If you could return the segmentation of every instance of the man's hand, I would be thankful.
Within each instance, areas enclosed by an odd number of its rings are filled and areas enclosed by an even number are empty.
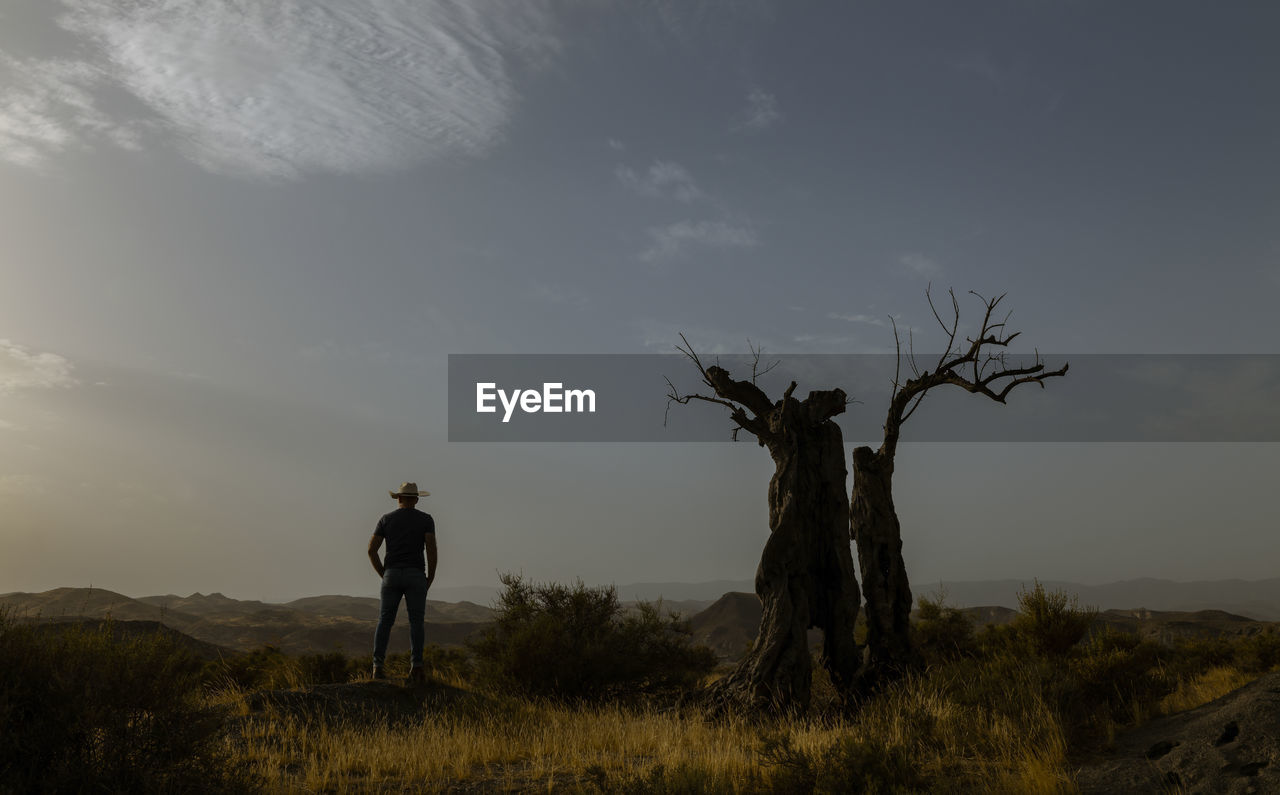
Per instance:
[[[434,581],[438,560],[438,554],[435,533],[427,533],[424,542],[427,561],[427,586],[429,590]]]
[[[384,575],[385,569],[379,555],[379,550],[383,542],[383,537],[375,534],[370,539],[368,550],[368,555],[372,565],[380,578]]]

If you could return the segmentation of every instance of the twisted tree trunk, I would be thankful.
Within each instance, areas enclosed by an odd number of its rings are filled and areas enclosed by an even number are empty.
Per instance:
[[[851,509],[851,531],[857,547],[862,579],[862,589],[866,604],[867,642],[868,652],[866,665],[859,675],[860,685],[863,689],[873,688],[882,679],[898,673],[912,661],[909,616],[913,601],[902,553],[901,532],[892,496],[893,452],[884,448],[877,451],[865,446],[854,449],[854,485]]]
[[[824,631],[823,660],[837,689],[851,699],[862,655],[852,633],[859,608],[860,595],[849,542],[849,507],[841,429],[818,407],[814,396],[831,393],[813,393],[803,404],[787,395],[768,416],[768,432],[760,436],[776,464],[769,488],[769,516],[770,532],[755,578],[755,589],[764,606],[760,629],[752,649],[733,672],[713,686],[714,698],[769,711],[809,706],[812,672],[806,630],[815,627]]]

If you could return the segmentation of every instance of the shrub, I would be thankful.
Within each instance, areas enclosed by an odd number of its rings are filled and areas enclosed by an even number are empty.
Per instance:
[[[589,588],[579,581],[576,585],[526,583],[519,575],[506,574],[501,579],[506,589],[500,597],[495,622],[473,646],[480,681],[509,692],[564,698],[601,698],[692,686],[713,669],[717,659],[709,648],[692,645],[687,624],[670,615],[663,617],[655,606],[642,602],[635,611],[627,612],[618,601],[615,588]]]
[[[117,638],[110,621],[93,629],[78,624],[54,625],[20,624],[0,614],[0,723],[6,730],[5,742],[0,744],[0,790],[20,792],[63,791],[196,792],[252,789],[253,781],[230,765],[222,747],[220,717],[201,705],[199,690],[201,663],[164,633]]]
[[[817,753],[796,748],[789,732],[776,732],[763,735],[758,752],[761,760],[770,772],[769,790],[781,793],[811,792],[816,793],[890,793],[920,790],[927,783],[904,746],[887,743],[884,738],[853,735],[845,735]]]
[[[1036,652],[1049,656],[1062,656],[1083,639],[1093,623],[1097,613],[1096,609],[1080,609],[1078,598],[1061,591],[1048,592],[1037,579],[1031,591],[1023,590],[1018,593],[1019,614],[1014,621],[1014,627],[1021,636],[1027,640]]]
[[[218,684],[232,684],[241,689],[248,690],[289,688],[299,685],[302,680],[302,674],[298,661],[274,646],[267,645],[244,654],[226,657],[207,664],[204,677]]]
[[[225,657],[207,664],[203,676],[215,685],[231,684],[242,690],[281,689],[296,688],[322,684],[345,683],[372,668],[368,659],[351,658],[339,651],[291,655],[270,644],[246,653]]]
[[[934,599],[923,597],[918,599],[917,618],[912,628],[914,645],[926,662],[941,661],[974,654],[977,649],[972,618],[958,608],[944,605],[942,598]]]
[[[1072,731],[1081,734],[1110,722],[1114,724],[1140,723],[1155,712],[1160,701],[1176,688],[1176,678],[1171,675],[1165,661],[1173,653],[1160,645],[1126,633],[1104,631],[1092,638],[1067,665],[1073,690],[1060,708]]]

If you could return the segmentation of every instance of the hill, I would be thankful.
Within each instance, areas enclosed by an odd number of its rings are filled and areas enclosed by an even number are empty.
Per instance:
[[[270,644],[290,653],[341,651],[351,654],[365,654],[371,646],[373,630],[378,617],[378,599],[340,596],[313,597],[286,604],[274,604],[251,600],[237,600],[218,593],[206,595],[197,593],[184,597],[173,595],[134,598],[103,589],[59,588],[40,593],[10,593],[0,596],[0,607],[11,611],[19,618],[48,621],[81,619],[149,622],[171,628],[202,642],[229,649],[248,650]],[[428,642],[449,646],[460,645],[482,628],[492,615],[492,610],[470,603],[427,602]],[[402,606],[389,648],[392,653],[409,650],[408,634]]]
[[[338,617],[351,617],[363,620],[377,621],[380,610],[380,602],[378,598],[328,595],[324,596],[307,597],[287,602],[284,606],[321,616]],[[454,603],[428,599],[426,611],[426,621],[434,623],[470,622],[478,623],[492,620],[494,609],[466,601]]]
[[[1139,609],[1135,610],[1107,610],[1098,614],[1097,623],[1112,629],[1137,635],[1143,638],[1166,644],[1183,639],[1199,639],[1257,634],[1267,626],[1267,622],[1262,622],[1246,617],[1218,610],[1182,611],[1159,611]]]
[[[208,661],[227,658],[241,654],[237,650],[205,642],[192,637],[155,621],[115,620],[108,622],[104,620],[70,617],[33,621],[39,629],[52,631],[65,627],[69,624],[77,624],[89,630],[98,630],[109,625],[116,640],[159,634],[167,637],[179,647],[187,650],[200,659]]]
[[[710,606],[689,619],[695,643],[707,645],[723,658],[734,660],[740,658],[755,639],[762,616],[762,605],[755,593],[731,592],[724,595]]]
[[[1066,581],[1041,581],[1045,588],[1077,595],[1081,604],[1094,606],[1104,610],[1146,608],[1153,610],[1185,612],[1220,610],[1257,620],[1280,621],[1280,578],[1250,581],[1238,579],[1182,582],[1150,578],[1142,578],[1099,585],[1087,585]],[[994,605],[1016,608],[1018,591],[1032,586],[1032,580],[973,581],[912,582],[913,592],[920,597],[943,591],[948,604],[957,606]]]

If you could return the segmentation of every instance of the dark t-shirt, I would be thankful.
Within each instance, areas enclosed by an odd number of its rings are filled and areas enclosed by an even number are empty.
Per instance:
[[[376,526],[374,534],[385,538],[387,549],[384,565],[386,569],[399,568],[425,570],[424,544],[426,534],[435,532],[434,520],[431,515],[413,508],[400,508],[381,517]]]

